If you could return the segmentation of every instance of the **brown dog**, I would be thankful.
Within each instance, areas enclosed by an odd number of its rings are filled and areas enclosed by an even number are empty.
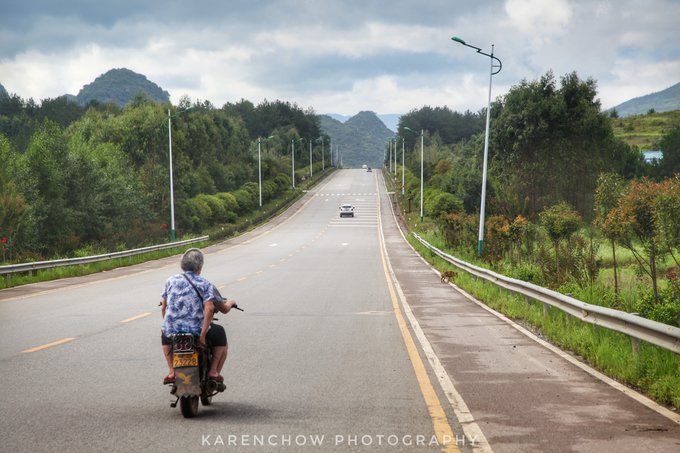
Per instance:
[[[445,271],[441,273],[441,282],[444,283],[448,283],[451,278],[456,278],[458,274],[454,271],[450,270],[449,271]]]

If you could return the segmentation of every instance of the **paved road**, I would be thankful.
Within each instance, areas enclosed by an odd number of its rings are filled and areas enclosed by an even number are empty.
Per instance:
[[[205,276],[214,281],[225,295],[235,298],[246,311],[223,315],[219,322],[226,327],[231,349],[224,373],[228,389],[193,420],[183,419],[178,409],[169,408],[170,395],[160,383],[165,370],[159,343],[160,312],[157,305],[164,280],[179,269],[177,257],[92,276],[0,292],[0,379],[1,385],[0,438],[3,451],[154,451],[224,449],[235,451],[309,450],[328,451],[456,451],[486,450],[505,451],[674,451],[680,447],[678,426],[581,371],[443,284],[403,241],[393,219],[379,172],[339,171],[284,216],[263,229],[206,250]],[[356,205],[356,218],[338,218],[338,207],[343,201]],[[399,305],[401,296],[409,303],[404,311]]]

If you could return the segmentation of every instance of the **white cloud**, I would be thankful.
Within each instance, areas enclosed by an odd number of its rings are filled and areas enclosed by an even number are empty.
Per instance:
[[[590,1],[546,0],[492,0],[473,2],[398,0],[362,4],[362,16],[352,11],[361,1],[331,0],[320,3],[290,1],[254,3],[245,2],[227,10],[215,1],[204,12],[202,4],[185,10],[181,2],[159,14],[151,14],[156,5],[145,5],[141,13],[133,5],[119,4],[110,12],[92,8],[89,14],[61,13],[56,9],[20,17],[23,28],[8,23],[0,24],[0,82],[11,92],[38,100],[68,93],[76,94],[82,86],[113,67],[125,67],[143,74],[169,92],[174,103],[185,93],[194,99],[208,100],[217,106],[244,98],[256,102],[266,99],[284,99],[321,112],[355,113],[360,110],[372,110],[379,113],[402,112],[425,105],[447,105],[456,110],[484,108],[488,89],[488,60],[449,40],[455,34],[488,52],[494,42],[496,55],[503,60],[503,71],[494,78],[494,98],[524,78],[532,80],[552,69],[557,77],[575,70],[581,78],[596,78],[604,107],[678,83],[680,72],[680,34],[677,27],[680,7],[678,0],[612,0]]]
[[[560,33],[567,26],[572,15],[572,8],[566,0],[506,0],[505,6],[505,10],[511,20],[520,31],[526,34],[544,36],[548,36]]]

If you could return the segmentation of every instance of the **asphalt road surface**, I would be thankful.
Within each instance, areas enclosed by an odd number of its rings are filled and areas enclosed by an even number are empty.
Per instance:
[[[345,169],[334,174],[282,216],[259,230],[205,250],[206,258],[203,274],[247,311],[217,316],[228,332],[230,351],[223,374],[228,388],[194,419],[184,419],[161,382],[166,369],[160,346],[159,294],[167,277],[179,271],[179,258],[175,257],[85,277],[0,291],[0,451],[464,451],[680,451],[680,431],[678,422],[602,382],[476,304],[440,279],[405,243],[393,217],[380,173]],[[339,206],[345,202],[355,205],[355,218],[339,218]]]

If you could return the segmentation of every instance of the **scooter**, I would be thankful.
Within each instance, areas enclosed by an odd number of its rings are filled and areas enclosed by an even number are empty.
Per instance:
[[[192,334],[179,333],[172,336],[173,365],[175,376],[175,382],[167,385],[171,386],[170,393],[177,398],[170,405],[174,408],[179,403],[182,414],[185,418],[194,418],[198,413],[199,399],[203,406],[207,406],[211,404],[213,396],[224,391],[226,387],[223,382],[218,382],[208,376],[212,359],[212,352],[210,347],[204,348],[200,347],[198,341],[199,337]],[[234,304],[233,308],[244,311]]]

